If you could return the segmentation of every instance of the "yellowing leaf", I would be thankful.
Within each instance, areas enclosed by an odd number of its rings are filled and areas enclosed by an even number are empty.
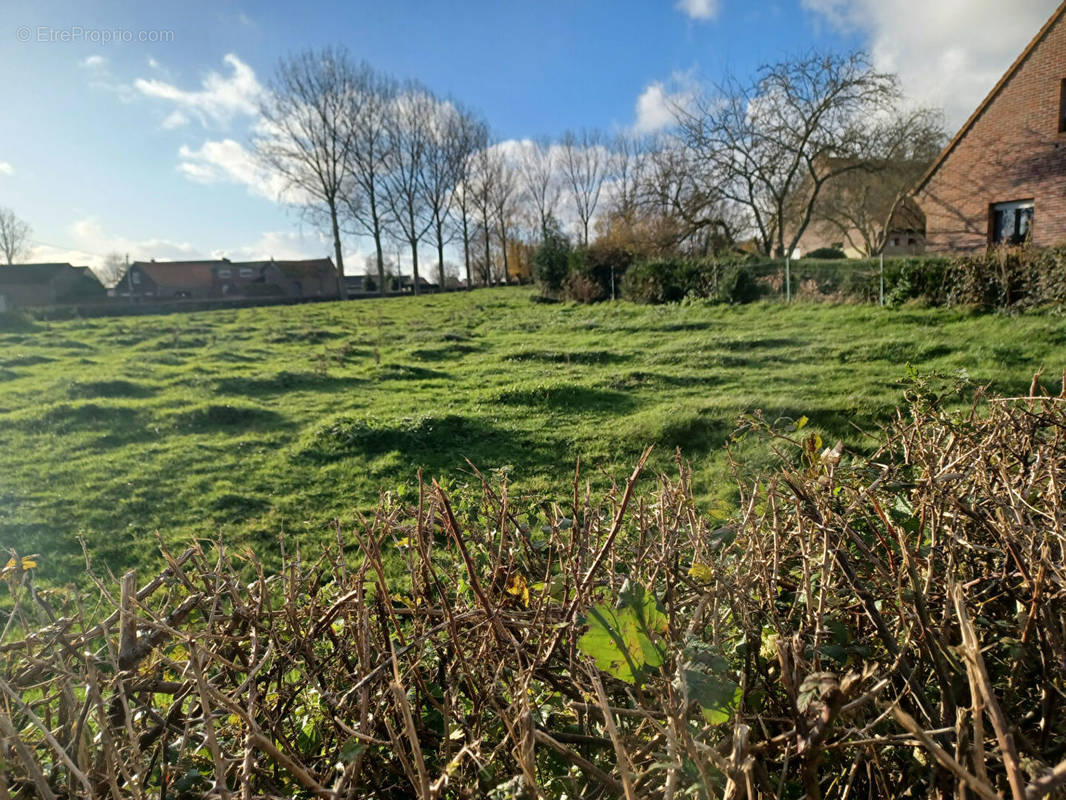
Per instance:
[[[796,423],[795,428],[797,431],[800,430],[808,424],[809,420],[808,416],[802,416]]]
[[[509,577],[506,588],[507,593],[512,595],[519,599],[523,606],[528,608],[530,603],[530,591],[527,581],[521,573],[514,573]]]
[[[701,584],[706,585],[712,582],[714,575],[713,569],[708,565],[696,562],[694,562],[691,566],[688,572],[689,577]]]

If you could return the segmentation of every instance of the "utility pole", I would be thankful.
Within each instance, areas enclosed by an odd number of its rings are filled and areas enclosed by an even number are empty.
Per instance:
[[[885,304],[885,289],[884,266],[884,260],[883,247],[880,256],[880,273],[879,301],[882,308]]]

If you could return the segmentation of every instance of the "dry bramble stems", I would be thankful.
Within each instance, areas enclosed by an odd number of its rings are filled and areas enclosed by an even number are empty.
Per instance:
[[[1036,380],[1030,398],[980,399],[968,413],[947,413],[926,396],[897,418],[877,451],[864,457],[824,444],[800,425],[748,420],[782,456],[778,469],[752,480],[737,466],[737,512],[728,525],[714,524],[692,502],[686,468],[671,477],[633,477],[598,501],[575,479],[571,506],[536,505],[484,480],[477,495],[423,484],[415,507],[387,501],[315,559],[288,556],[280,573],[268,576],[252,553],[194,546],[152,579],[96,580],[100,600],[36,588],[33,559],[12,559],[6,571],[10,615],[0,647],[0,798],[367,797],[885,798],[897,796],[1028,800],[1061,795],[1066,784],[1066,605],[1064,480],[1066,476],[1066,400],[1044,396]]]

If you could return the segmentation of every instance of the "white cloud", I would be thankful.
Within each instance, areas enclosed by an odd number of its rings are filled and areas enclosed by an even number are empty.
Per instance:
[[[93,70],[97,70],[105,68],[108,60],[102,55],[95,54],[87,57],[80,62],[79,63],[82,68]]]
[[[179,110],[174,110],[161,122],[161,127],[165,130],[169,130],[184,126],[189,123],[189,119],[184,113]]]
[[[949,128],[960,127],[1057,7],[1059,0],[1033,0],[1011,4],[1009,13],[1004,13],[1003,3],[996,0],[808,0],[802,0],[803,6],[841,30],[862,32],[868,36],[871,55],[877,68],[899,74],[905,93],[919,102],[944,108]]]
[[[224,76],[216,72],[210,72],[203,78],[201,88],[197,90],[185,90],[163,80],[139,78],[134,83],[134,87],[145,96],[170,102],[199,119],[205,127],[211,122],[225,126],[234,116],[243,115],[253,116],[257,114],[259,101],[264,91],[253,70],[233,54],[227,54],[223,60],[232,70],[232,75]]]
[[[0,174],[10,175],[14,174],[14,169],[12,165],[8,162],[4,161],[0,161]]]
[[[294,202],[298,199],[291,191],[287,191],[284,179],[265,170],[242,144],[232,139],[207,141],[197,150],[183,145],[179,150],[180,161],[178,168],[181,173],[194,182],[205,184],[225,182],[244,184],[253,194],[280,202]]]
[[[256,242],[230,249],[219,249],[212,251],[211,256],[215,258],[228,258],[235,261],[268,260],[272,258],[276,260],[297,260],[323,257],[332,254],[332,244],[322,237],[312,239],[295,232],[268,231],[262,234]]]
[[[143,239],[136,239],[107,232],[94,217],[87,217],[76,221],[67,229],[66,233],[71,243],[69,247],[42,244],[33,248],[28,261],[41,263],[62,262],[99,267],[109,253],[129,254],[130,260],[167,259],[188,259],[201,257],[202,252],[189,243],[155,237]]]
[[[720,5],[718,0],[678,0],[675,8],[695,20],[709,20],[716,17],[720,9]]]
[[[637,99],[635,107],[636,118],[632,129],[634,133],[643,135],[657,132],[670,127],[675,123],[678,109],[683,109],[691,102],[695,92],[693,76],[689,73],[675,72],[668,82],[656,81],[649,84]]]

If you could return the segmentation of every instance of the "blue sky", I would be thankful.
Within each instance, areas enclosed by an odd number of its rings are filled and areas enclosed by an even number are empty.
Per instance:
[[[0,75],[6,76],[0,130],[0,206],[8,206],[34,227],[35,259],[95,263],[109,251],[128,252],[132,258],[320,256],[330,249],[294,212],[279,205],[246,160],[256,92],[267,82],[279,57],[309,47],[340,44],[383,71],[420,81],[481,111],[502,140],[558,134],[569,128],[652,129],[659,123],[664,97],[729,70],[744,76],[760,64],[800,50],[869,48],[879,65],[900,72],[906,90],[919,101],[945,104],[950,125],[961,122],[1057,5],[1053,0],[1020,0],[1008,19],[994,0],[746,0],[541,0],[535,3],[512,0],[354,2],[299,5],[289,2],[5,2],[0,10]],[[359,241],[351,241],[348,271],[362,271]]]

